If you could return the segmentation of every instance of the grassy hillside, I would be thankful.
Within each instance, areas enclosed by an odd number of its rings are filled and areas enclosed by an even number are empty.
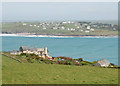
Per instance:
[[[118,69],[104,68],[89,66],[70,66],[66,65],[48,64],[30,63],[20,63],[10,58],[3,56],[2,57],[2,83],[5,84],[117,84],[118,82]]]
[[[99,29],[94,28],[95,30],[96,31],[92,31],[88,30],[90,31],[89,33],[84,31],[89,31],[87,30],[79,25],[77,25],[81,28],[77,29],[79,28],[75,28],[77,27],[73,24],[60,24],[59,27],[60,27],[64,26],[66,29],[61,29],[62,28],[57,29],[53,29],[53,28],[56,24],[57,23],[46,25],[46,29],[43,29],[43,26],[40,26],[40,23],[36,22],[29,22],[25,23],[28,25],[23,25],[23,23],[19,22],[10,22],[6,23],[3,23],[2,26],[2,32],[5,33],[30,33],[39,34],[43,34],[47,35],[45,34],[54,35],[118,35],[118,31],[117,30],[113,31],[111,28],[105,27],[104,28],[100,27]],[[67,30],[67,29],[68,28],[74,28],[75,30],[76,31]],[[30,25],[37,25],[35,26],[28,26]],[[79,30],[84,30],[82,31]]]
[[[1,73],[2,75],[2,69],[1,71],[2,67],[2,62],[1,53],[0,55],[0,86],[1,86],[2,82],[2,78]]]

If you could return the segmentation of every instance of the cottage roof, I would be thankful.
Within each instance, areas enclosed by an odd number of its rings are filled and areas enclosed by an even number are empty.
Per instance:
[[[23,47],[23,51],[30,50],[32,49],[28,46],[24,46],[26,47]]]
[[[29,50],[32,51],[44,51],[44,48],[43,47],[39,48],[36,48],[36,46],[32,48],[28,47],[30,46],[25,46],[24,48],[23,46],[23,51]]]
[[[31,48],[31,51],[37,51],[37,49],[35,45],[34,48]]]
[[[110,62],[108,60],[104,59],[99,61],[94,65],[97,65],[97,67],[99,63],[99,66],[105,66],[105,67],[109,66]]]
[[[37,48],[37,51],[44,51],[44,50],[43,46],[42,48]]]
[[[100,63],[96,63],[96,64],[93,65],[95,66],[101,66]]]

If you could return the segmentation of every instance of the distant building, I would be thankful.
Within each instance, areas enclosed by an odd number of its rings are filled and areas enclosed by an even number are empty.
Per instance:
[[[94,29],[92,28],[89,30],[94,31]]]
[[[28,25],[25,23],[23,23],[23,26]]]
[[[78,25],[77,28],[80,28]]]
[[[86,31],[84,32],[89,33],[91,31]]]
[[[30,24],[29,26],[34,26]]]
[[[57,29],[57,27],[53,27],[53,29]]]
[[[68,22],[62,22],[62,24],[66,24]]]
[[[33,25],[36,27],[38,25]]]
[[[61,29],[65,29],[64,25],[63,27],[62,25]]]
[[[87,29],[90,30],[91,29],[90,26],[87,26]]]

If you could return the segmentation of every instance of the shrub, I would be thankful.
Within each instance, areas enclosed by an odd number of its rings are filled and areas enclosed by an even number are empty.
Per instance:
[[[111,62],[110,65],[114,66],[113,62],[112,64]]]
[[[27,58],[27,61],[30,62],[32,60],[29,58]]]
[[[26,57],[31,57],[31,55],[30,54],[26,54]]]
[[[32,58],[31,63],[34,63],[34,60]]]
[[[36,60],[39,60],[41,58],[37,56],[36,55]]]
[[[78,58],[79,63],[80,62],[84,60],[82,58]]]
[[[26,56],[26,53],[21,53],[20,56]]]

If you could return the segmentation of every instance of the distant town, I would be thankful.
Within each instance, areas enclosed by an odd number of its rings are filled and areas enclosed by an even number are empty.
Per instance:
[[[11,34],[15,33],[20,34],[27,34],[44,35],[56,35],[60,36],[58,35],[65,36],[65,35],[72,36],[86,36],[84,35],[89,36],[114,36],[118,35],[117,30],[118,32],[118,25],[113,24],[109,24],[96,22],[78,22],[68,21],[64,21],[62,22],[7,22],[3,23],[2,28],[2,34]]]

